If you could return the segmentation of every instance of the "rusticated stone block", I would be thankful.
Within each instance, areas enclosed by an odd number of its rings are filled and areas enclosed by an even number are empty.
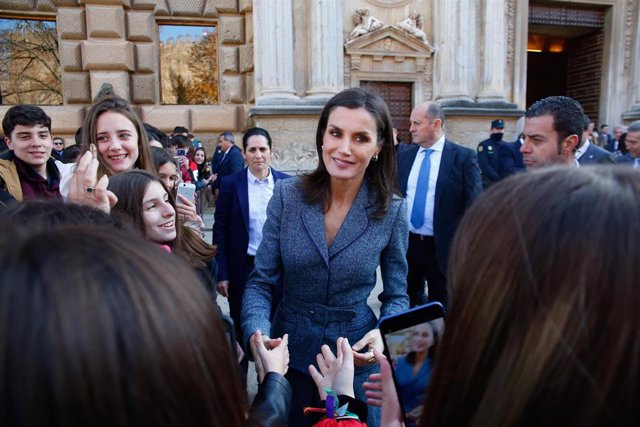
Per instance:
[[[91,98],[94,99],[104,83],[110,83],[112,86],[116,95],[125,99],[129,100],[130,89],[129,88],[129,73],[122,71],[90,71],[91,87]]]
[[[192,130],[190,120],[189,107],[181,106],[142,106],[140,109],[141,117],[142,121],[153,125],[166,132],[171,130],[176,126],[184,126]]]
[[[217,0],[214,2],[218,11],[224,13],[237,13],[238,11],[238,0]]]
[[[170,8],[171,15],[176,16],[201,16],[205,0],[166,0],[166,2]]]
[[[85,106],[44,106],[42,107],[45,112],[52,120],[52,130],[54,134],[56,133],[69,134],[73,135],[78,128],[82,126],[85,114]]]
[[[90,37],[107,38],[124,38],[125,33],[124,24],[124,11],[122,7],[116,6],[86,6],[88,32]]]
[[[138,10],[152,10],[156,7],[157,1],[158,0],[132,0],[132,8]]]
[[[219,32],[220,43],[236,43],[240,44],[244,43],[244,17],[232,16],[225,16],[220,19]]]
[[[45,12],[53,12],[56,10],[56,6],[53,4],[52,0],[37,0],[35,10]]]
[[[127,28],[128,40],[135,41],[152,42],[154,39],[154,34],[156,26],[155,23],[155,19],[152,11],[129,11],[127,14]]]
[[[233,46],[231,47],[222,47],[220,50],[220,68],[221,72],[238,72],[238,48]]]
[[[131,78],[132,102],[136,104],[155,104],[157,100],[157,77],[153,74],[134,74]]]
[[[61,64],[64,71],[82,71],[82,63],[81,42],[77,41],[61,41],[59,46],[60,58]]]
[[[239,46],[239,71],[243,73],[252,71],[254,67],[254,47],[251,43],[250,45]]]
[[[252,10],[253,0],[239,0],[239,11],[240,13],[251,12]]]
[[[254,42],[253,21],[252,17],[252,13],[247,13],[245,16],[245,21],[244,19],[245,27],[245,33],[246,43],[251,44]]]
[[[219,15],[218,10],[215,4],[215,2],[210,1],[206,1],[202,12],[202,16],[205,17],[216,17]]]
[[[79,5],[79,1],[77,0],[52,0],[52,3],[59,8],[62,7],[74,7]]]
[[[225,103],[238,103],[236,104],[244,103],[244,80],[243,76],[222,76],[221,84],[221,88],[220,92],[222,96],[222,102]]]
[[[255,86],[254,75],[255,74],[252,73],[245,75],[245,81],[247,102],[250,103],[255,103]]]
[[[6,1],[2,2],[2,7],[17,11],[22,10],[32,10],[34,5],[32,0],[14,0],[12,1]]]
[[[85,104],[91,102],[90,81],[88,72],[67,72],[62,74],[62,78],[63,96],[66,103],[80,103]]]
[[[131,42],[121,41],[98,41],[91,40],[82,42],[82,51],[84,70],[122,70],[131,71],[134,69],[133,62],[133,50]]]
[[[136,72],[155,72],[157,65],[156,49],[154,43],[136,43],[135,46]]]
[[[87,38],[86,31],[86,26],[85,13],[84,9],[72,8],[59,8],[57,16],[57,30],[60,35],[61,39],[83,40]]]
[[[79,0],[80,2],[88,5],[93,4],[98,5],[121,6],[125,6],[130,7],[131,5],[131,0]]]
[[[236,106],[222,105],[218,106],[191,106],[191,120],[192,128],[188,128],[193,132],[220,132],[230,130],[230,131],[239,130],[238,125],[238,110]]]

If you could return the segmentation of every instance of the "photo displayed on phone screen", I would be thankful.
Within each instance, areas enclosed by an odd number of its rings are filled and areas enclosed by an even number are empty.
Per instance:
[[[427,386],[431,377],[436,355],[439,339],[444,331],[444,321],[442,317],[394,330],[383,331],[386,351],[392,365],[396,387],[407,427],[416,426],[422,412],[422,406],[425,399]]]

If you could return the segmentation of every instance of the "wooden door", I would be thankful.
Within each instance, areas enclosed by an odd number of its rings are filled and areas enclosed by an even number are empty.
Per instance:
[[[411,137],[409,131],[409,120],[412,108],[412,97],[413,83],[407,82],[366,81],[361,81],[360,86],[378,93],[385,101],[390,111],[394,127],[398,130],[398,136],[404,143],[411,143]]]

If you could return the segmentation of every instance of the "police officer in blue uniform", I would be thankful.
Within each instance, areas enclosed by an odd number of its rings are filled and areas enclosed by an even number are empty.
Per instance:
[[[491,134],[489,138],[479,143],[477,149],[478,162],[481,170],[483,187],[485,189],[500,179],[500,175],[498,171],[498,149],[502,140],[504,132],[504,121],[501,119],[491,121]]]

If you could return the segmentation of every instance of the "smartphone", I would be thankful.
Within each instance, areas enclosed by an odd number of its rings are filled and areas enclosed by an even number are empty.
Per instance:
[[[416,426],[420,418],[428,384],[434,364],[437,345],[444,330],[444,310],[442,305],[436,301],[422,306],[416,307],[400,314],[384,317],[380,320],[378,325],[384,342],[384,352],[392,366],[393,378],[406,427]]]
[[[182,182],[178,184],[177,189],[177,195],[182,195],[192,202],[194,201],[195,193],[196,186],[194,184]],[[181,203],[180,198],[176,197],[176,203]]]
[[[185,148],[181,148],[177,149],[177,156],[186,156],[188,150]]]

